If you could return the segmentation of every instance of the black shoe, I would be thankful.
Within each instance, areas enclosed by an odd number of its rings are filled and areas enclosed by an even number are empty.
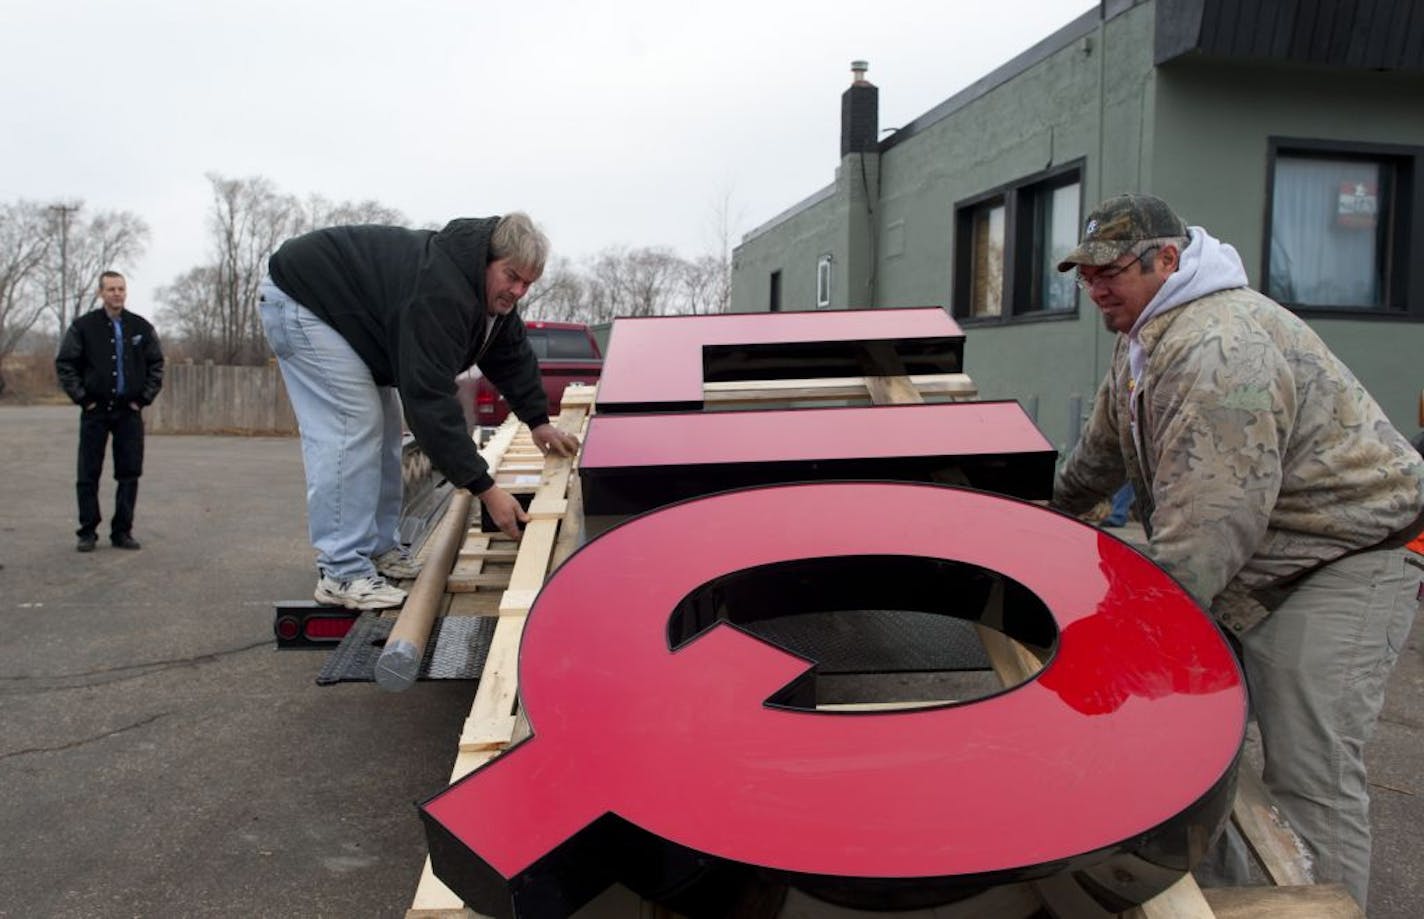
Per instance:
[[[128,550],[136,550],[141,549],[141,544],[128,534],[112,537],[111,544],[116,548]]]
[[[85,553],[95,551],[97,540],[95,536],[80,536],[77,542],[76,551]]]

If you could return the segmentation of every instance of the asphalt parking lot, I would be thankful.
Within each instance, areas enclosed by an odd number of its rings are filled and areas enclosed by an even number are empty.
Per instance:
[[[421,683],[397,695],[368,684],[315,685],[323,652],[274,650],[271,602],[309,598],[315,581],[306,537],[300,452],[296,439],[151,435],[133,533],[144,545],[138,553],[112,549],[102,526],[99,550],[85,556],[74,551],[74,472],[78,417],[67,407],[0,407],[0,455],[6,474],[0,506],[0,713],[0,917],[400,917],[409,905],[424,860],[424,837],[414,803],[445,787],[474,687],[470,682]],[[100,489],[105,517],[112,511],[112,480]]]
[[[402,917],[410,903],[424,858],[424,839],[414,802],[445,787],[473,683],[423,683],[396,695],[369,684],[315,685],[321,652],[275,651],[271,631],[273,600],[308,599],[315,579],[306,537],[300,450],[296,439],[195,436],[150,436],[134,532],[145,548],[132,553],[101,546],[89,556],[75,553],[73,478],[78,417],[69,407],[0,407],[0,460],[6,473],[0,505],[0,799],[0,917]],[[1417,919],[1424,911],[1424,626],[1417,622],[1393,679],[1376,740],[1369,751],[1376,837],[1370,916],[1374,919]],[[100,490],[106,518],[112,507],[112,480]]]

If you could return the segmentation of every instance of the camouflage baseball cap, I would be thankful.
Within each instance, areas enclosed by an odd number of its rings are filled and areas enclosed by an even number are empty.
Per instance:
[[[1100,266],[1110,264],[1132,249],[1135,244],[1144,240],[1168,237],[1182,237],[1188,234],[1185,224],[1164,201],[1151,195],[1124,194],[1106,199],[1090,213],[1084,227],[1082,242],[1057,264],[1058,272],[1066,272],[1078,265]]]

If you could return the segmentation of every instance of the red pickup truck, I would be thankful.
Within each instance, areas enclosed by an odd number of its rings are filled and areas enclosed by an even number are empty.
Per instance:
[[[549,400],[549,413],[552,418],[559,413],[563,391],[569,383],[595,384],[600,375],[603,360],[598,344],[588,325],[581,323],[534,321],[525,321],[528,339],[538,360],[544,389]],[[508,416],[509,408],[505,400],[483,376],[475,376],[472,387],[462,385],[461,391],[470,393],[469,418],[473,426],[488,429],[498,426]]]

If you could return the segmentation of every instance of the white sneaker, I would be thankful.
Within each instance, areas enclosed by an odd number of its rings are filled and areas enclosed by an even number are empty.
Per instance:
[[[367,577],[346,581],[338,581],[323,574],[314,593],[316,602],[344,607],[349,609],[370,610],[384,609],[401,606],[407,597],[406,591],[391,586],[381,576]]]
[[[407,549],[400,546],[396,546],[372,559],[378,573],[382,576],[393,579],[413,579],[418,576],[423,566],[412,558]]]

